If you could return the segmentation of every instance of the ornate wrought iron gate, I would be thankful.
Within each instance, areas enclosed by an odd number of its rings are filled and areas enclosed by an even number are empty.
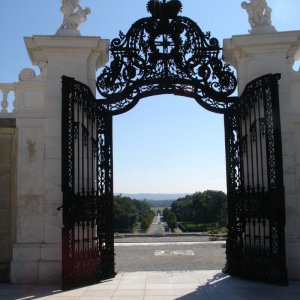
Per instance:
[[[62,280],[64,289],[98,282],[104,278],[114,276],[114,253],[112,217],[112,197],[113,193],[112,180],[112,117],[104,112],[98,107],[94,97],[89,88],[71,78],[63,77],[62,140],[62,153],[63,157],[62,174],[63,202],[63,263]]]
[[[126,34],[120,33],[120,37],[112,41],[110,48],[112,59],[110,65],[105,67],[97,80],[97,89],[104,99],[96,100],[88,87],[71,78],[63,77],[63,121],[62,125],[63,195],[63,287],[68,288],[98,282],[103,278],[114,276],[113,209],[112,116],[130,111],[143,97],[162,94],[174,94],[193,98],[202,106],[210,111],[225,114],[225,121],[229,218],[228,223],[227,261],[226,272],[233,275],[265,280],[276,283],[286,284],[284,225],[285,221],[281,141],[278,93],[278,75],[266,75],[248,84],[241,98],[231,96],[236,89],[237,81],[232,70],[222,59],[221,48],[217,39],[211,37],[209,32],[205,33],[190,19],[179,15],[182,6],[179,0],[162,1],[150,0],[147,7],[152,16],[138,20]]]
[[[229,274],[268,281],[274,283],[287,284],[287,275],[285,259],[285,239],[284,235],[285,213],[281,141],[281,135],[278,90],[279,75],[266,75],[255,80],[248,84],[239,101],[230,108],[225,114],[225,124],[227,167],[228,213],[227,263],[226,270]]]

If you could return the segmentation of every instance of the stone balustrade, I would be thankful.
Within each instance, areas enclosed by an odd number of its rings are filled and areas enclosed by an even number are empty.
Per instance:
[[[0,116],[4,113],[13,113],[14,111],[15,94],[16,90],[16,83],[0,83]],[[9,94],[12,93],[13,93],[13,97],[11,101],[11,103],[9,103]]]

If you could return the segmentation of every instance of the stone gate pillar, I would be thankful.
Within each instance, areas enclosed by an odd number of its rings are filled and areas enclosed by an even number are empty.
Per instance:
[[[241,94],[248,82],[260,76],[270,73],[281,73],[281,79],[279,83],[281,125],[282,135],[284,179],[286,210],[286,243],[287,263],[289,279],[300,279],[300,100],[299,96],[300,92],[300,73],[292,70],[294,61],[299,58],[300,40],[300,31],[293,31],[289,32],[279,32],[235,36],[230,39],[224,39],[224,55],[227,62],[236,68],[239,86],[239,94]]]
[[[18,133],[17,201],[16,240],[13,249],[13,259],[11,265],[11,282],[16,283],[59,283],[61,278],[61,247],[62,213],[56,209],[62,205],[61,176],[61,125],[63,116],[61,114],[61,76],[66,75],[74,78],[86,84],[95,92],[96,70],[108,61],[108,40],[103,40],[98,37],[66,36],[62,34],[54,36],[35,36],[25,38],[26,46],[33,65],[39,66],[41,74],[36,76],[33,69],[24,69],[21,73],[16,98],[16,125]]]

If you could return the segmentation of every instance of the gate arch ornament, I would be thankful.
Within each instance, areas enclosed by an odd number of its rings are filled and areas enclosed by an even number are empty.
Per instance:
[[[188,18],[179,15],[182,5],[179,0],[161,1],[150,0],[147,7],[151,17],[143,18],[134,23],[126,34],[120,32],[119,38],[112,40],[110,48],[112,59],[110,66],[105,67],[97,80],[97,89],[104,98],[103,105],[114,114],[119,114],[129,110],[142,98],[149,96],[161,94],[175,94],[193,98],[201,105],[207,109],[216,112],[222,112],[232,104],[234,98],[229,97],[236,89],[237,81],[232,70],[222,59],[221,48],[217,39],[211,36],[210,32],[204,33],[195,22]]]
[[[278,88],[280,74],[268,74],[254,80],[247,85],[240,97],[231,96],[238,85],[232,69],[222,60],[220,43],[208,33],[203,33],[196,23],[188,18],[179,16],[182,6],[180,0],[160,1],[150,0],[147,7],[151,17],[141,19],[134,23],[127,34],[120,33],[119,38],[113,40],[110,47],[112,58],[111,64],[103,69],[97,80],[97,89],[104,99],[96,100],[91,90],[86,85],[66,76],[62,77],[62,161],[63,217],[63,280],[63,289],[94,283],[115,276],[113,217],[113,143],[112,130],[113,116],[130,110],[143,98],[154,95],[165,94],[174,94],[193,98],[202,106],[211,111],[224,114],[228,203],[228,236],[226,248],[227,265],[225,270],[228,274],[280,284],[287,284],[287,275],[285,257],[285,239],[284,235],[285,217],[281,133]]]

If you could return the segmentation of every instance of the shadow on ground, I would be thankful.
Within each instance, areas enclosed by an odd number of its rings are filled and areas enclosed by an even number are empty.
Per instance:
[[[38,299],[55,295],[59,294],[63,292],[60,288],[59,286],[47,285],[43,285],[39,286],[35,285],[22,285],[4,284],[0,284],[0,300],[15,300],[20,299],[18,300],[24,299],[25,300]]]
[[[246,280],[229,276],[223,273],[219,273],[215,275],[204,284],[198,287],[196,291],[187,294],[176,298],[176,300],[192,300],[194,299],[217,300],[283,300],[300,299],[300,282],[291,282],[289,286],[280,286],[259,282]]]

